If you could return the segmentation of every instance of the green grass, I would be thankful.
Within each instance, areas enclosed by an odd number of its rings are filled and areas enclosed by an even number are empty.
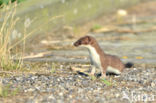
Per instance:
[[[50,74],[51,72],[52,74],[56,72],[56,64],[54,63],[52,63]]]
[[[102,25],[98,24],[96,24],[92,26],[91,30],[94,30],[92,31],[102,28]]]
[[[4,18],[2,22],[1,21],[0,30],[0,71],[1,69],[4,70],[16,70],[20,68],[21,68],[22,64],[22,58],[21,58],[22,56],[24,51],[25,45],[25,38],[26,38],[25,36],[18,38],[16,36],[13,32],[15,29],[16,31],[15,26],[16,24],[19,19],[20,18],[15,17],[16,12],[16,8],[17,4],[15,2],[14,4],[4,5],[4,6],[0,12],[0,15],[3,15],[3,19]],[[22,49],[20,54],[19,52],[18,56],[17,54],[13,54],[12,51],[17,51],[16,48],[17,50],[17,45],[21,45]],[[18,61],[15,61],[13,60],[16,55],[19,59],[20,58]],[[12,38],[13,36],[17,38],[14,41]]]
[[[5,97],[12,96],[16,95],[19,91],[19,89],[17,88],[14,90],[9,89],[11,88],[11,85],[7,84],[9,85],[4,86],[0,85],[0,97]]]
[[[0,0],[0,5],[4,5],[5,3],[5,5],[10,3],[11,2],[12,3],[16,1],[19,3],[24,1],[26,0]]]
[[[94,75],[89,76],[91,77],[91,81],[92,79],[93,81],[97,79]]]
[[[111,86],[112,85],[108,80],[101,78],[100,79],[101,81],[108,86]]]
[[[113,84],[107,80],[103,78],[99,78],[101,79],[99,80],[108,86],[111,86]],[[97,80],[97,77],[93,76],[95,75],[90,75],[91,80],[94,80],[92,81]]]
[[[22,68],[23,61],[22,58],[25,53],[25,49],[26,39],[37,32],[42,28],[46,26],[47,26],[47,24],[51,22],[55,19],[62,17],[63,16],[56,16],[51,18],[43,23],[39,26],[32,30],[28,30],[30,27],[31,29],[35,19],[28,19],[30,18],[25,19],[24,23],[20,24],[21,31],[22,32],[18,33],[19,30],[16,28],[18,23],[19,26],[20,17],[19,19],[16,15],[17,2],[6,5],[3,6],[0,11],[0,15],[2,15],[2,22],[0,22],[0,70],[18,70]],[[13,60],[16,59],[16,61]]]

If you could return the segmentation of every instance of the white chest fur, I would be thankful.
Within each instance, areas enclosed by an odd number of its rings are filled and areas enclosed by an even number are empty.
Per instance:
[[[103,71],[103,67],[102,69],[100,57],[95,48],[90,45],[82,45],[80,46],[88,48],[89,52],[90,60],[91,60],[91,64],[95,66],[97,68],[101,69],[102,73]],[[106,69],[107,72],[110,73],[120,74],[121,72],[117,69],[110,66],[109,65]]]
[[[84,47],[88,48],[89,52],[90,60],[91,60],[91,64],[97,67],[97,68],[101,68],[101,64],[100,57],[95,48],[90,45],[81,45]]]
[[[101,69],[102,73],[103,71],[103,67],[102,69],[100,57],[95,48],[90,45],[82,45],[80,46],[88,48],[89,52],[90,60],[91,60],[91,64],[95,66],[97,68]],[[121,72],[117,69],[110,66],[109,65],[106,69],[107,72],[110,73],[120,74]]]

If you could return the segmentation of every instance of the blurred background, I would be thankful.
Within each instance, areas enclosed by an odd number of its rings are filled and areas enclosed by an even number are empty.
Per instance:
[[[126,61],[130,61],[134,59],[137,62],[136,58],[143,59],[145,55],[147,59],[151,59],[153,61],[153,55],[151,55],[152,50],[148,45],[153,46],[153,39],[156,37],[152,35],[155,30],[155,11],[154,7],[155,1],[149,0],[135,0],[131,1],[127,0],[87,0],[83,1],[79,0],[48,0],[44,1],[40,0],[12,0],[10,4],[8,0],[1,0],[2,9],[1,22],[3,22],[10,11],[15,14],[11,14],[14,20],[11,21],[13,25],[9,31],[11,36],[11,40],[13,44],[18,44],[14,52],[18,51],[17,49],[23,48],[23,44],[21,48],[20,45],[19,40],[24,38],[24,49],[26,52],[22,55],[38,55],[35,53],[42,53],[53,50],[53,52],[57,51],[58,55],[60,53],[56,50],[61,50],[60,54],[62,58],[62,51],[63,53],[71,51],[72,52],[68,54],[72,54],[73,48],[72,43],[80,37],[86,35],[90,35],[95,37],[99,42],[102,48],[106,50],[106,52],[118,55]],[[7,9],[3,11],[4,8],[3,5],[8,5]],[[76,55],[88,55],[84,52]],[[146,44],[150,48],[144,48]],[[141,47],[143,49],[137,49]],[[144,62],[143,60],[139,62]],[[145,5],[148,4],[148,6]],[[70,56],[74,55],[69,55]]]

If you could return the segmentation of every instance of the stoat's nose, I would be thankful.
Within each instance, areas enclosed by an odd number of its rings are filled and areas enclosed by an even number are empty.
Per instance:
[[[77,45],[78,47],[81,43],[77,41],[77,43],[76,41],[73,45],[77,47]]]

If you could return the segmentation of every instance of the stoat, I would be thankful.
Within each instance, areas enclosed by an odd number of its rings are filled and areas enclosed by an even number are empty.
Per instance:
[[[95,68],[99,68],[101,71],[102,77],[106,77],[106,73],[112,73],[117,75],[121,74],[121,73],[125,67],[125,66],[118,57],[104,53],[102,49],[100,47],[98,43],[95,39],[96,38],[94,38],[90,36],[86,36],[82,37],[75,42],[74,45],[74,46],[79,47],[77,46],[82,46],[88,48],[90,59],[92,67],[91,75],[92,73],[94,76],[95,70]]]

